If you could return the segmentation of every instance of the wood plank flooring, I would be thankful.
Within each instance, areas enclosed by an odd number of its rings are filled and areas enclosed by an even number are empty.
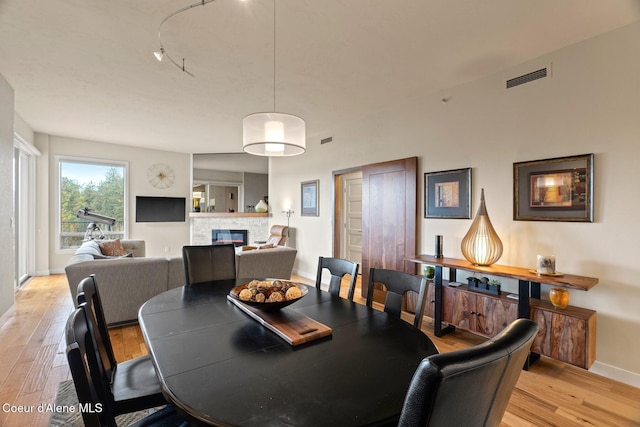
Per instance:
[[[47,426],[50,413],[13,413],[5,411],[6,404],[27,406],[53,402],[59,382],[71,378],[66,362],[63,331],[66,320],[73,307],[65,275],[54,275],[34,278],[16,294],[16,305],[0,319],[0,427],[38,426]],[[640,389],[602,377],[579,368],[546,358],[542,358],[528,371],[523,371],[511,399],[501,425],[505,427],[554,426],[568,427],[579,426],[640,426]],[[147,352],[139,327],[135,325],[111,329],[110,333],[118,361],[139,356]],[[443,352],[464,348],[481,342],[482,338],[460,331],[438,339],[432,335],[432,319],[424,318],[423,329]],[[310,283],[307,279],[296,277],[299,281]]]

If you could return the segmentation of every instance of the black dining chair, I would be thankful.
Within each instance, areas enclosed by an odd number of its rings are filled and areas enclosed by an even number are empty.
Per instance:
[[[420,328],[424,311],[424,303],[426,296],[426,278],[423,276],[417,276],[396,270],[382,269],[371,267],[369,274],[366,305],[372,308],[374,291],[374,284],[379,283],[385,286],[386,290],[386,297],[384,305],[384,311],[398,317],[401,316],[403,297],[407,292],[412,291],[418,293],[418,298],[413,325],[417,328]]]
[[[88,332],[92,338],[92,348],[96,355],[96,359],[99,365],[93,372],[96,379],[99,372],[104,382],[109,385],[108,393],[113,397],[114,413],[121,414],[168,404],[162,393],[161,388],[151,357],[147,355],[118,363],[115,358],[104,315],[103,309],[95,276],[91,275],[79,282],[77,295],[78,307],[84,310],[89,324]]]
[[[349,274],[350,278],[347,298],[352,301],[353,300],[359,265],[356,263],[345,259],[324,257],[319,257],[317,274],[316,279],[316,288],[320,289],[323,270],[325,269],[329,271],[331,276],[328,291],[334,295],[339,296],[343,277],[347,274]]]
[[[110,384],[105,380],[100,368],[101,362],[96,353],[89,319],[87,317],[87,311],[80,307],[74,310],[68,319],[65,331],[66,347],[66,355],[79,402],[83,407],[82,416],[85,427],[117,427],[115,416],[135,411],[119,411],[110,392]],[[189,425],[175,410],[171,405],[165,407],[133,423],[129,427],[155,427],[185,426]]]
[[[236,271],[235,246],[232,244],[183,246],[182,250],[183,260],[187,286],[199,283],[236,278]]]
[[[449,426],[476,427],[490,427],[499,426],[511,396],[527,358],[538,328],[536,323],[528,319],[517,319],[492,339],[476,346],[465,349],[429,356],[420,363],[412,379],[404,401],[398,427]]]

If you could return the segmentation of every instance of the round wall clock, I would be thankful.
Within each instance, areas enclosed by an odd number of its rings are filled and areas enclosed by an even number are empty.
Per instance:
[[[147,179],[154,187],[159,188],[167,188],[171,186],[174,182],[175,178],[175,173],[172,168],[168,165],[161,163],[152,165],[147,172]]]

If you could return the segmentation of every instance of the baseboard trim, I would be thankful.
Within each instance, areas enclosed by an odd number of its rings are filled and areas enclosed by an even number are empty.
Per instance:
[[[640,388],[640,374],[629,371],[613,366],[596,361],[594,362],[589,371],[594,373],[635,387]]]
[[[48,276],[52,274],[56,274],[57,273],[53,273],[49,270],[42,270],[44,271],[39,271],[35,272],[35,276]]]

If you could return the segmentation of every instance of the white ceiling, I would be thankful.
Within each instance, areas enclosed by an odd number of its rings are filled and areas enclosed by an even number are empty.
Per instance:
[[[196,76],[191,77],[167,61],[157,62],[152,53],[159,49],[158,28],[164,17],[196,0],[0,0],[0,72],[15,90],[15,111],[37,132],[183,152],[208,153],[238,152],[242,150],[241,118],[250,113],[273,110],[273,0],[217,0],[205,6],[198,5],[164,24],[161,37],[168,54],[178,61],[186,57],[186,68]],[[333,128],[409,98],[431,94],[493,73],[563,47],[640,20],[640,0],[277,0],[276,51],[276,110],[302,116],[307,122],[307,135],[318,140]]]

